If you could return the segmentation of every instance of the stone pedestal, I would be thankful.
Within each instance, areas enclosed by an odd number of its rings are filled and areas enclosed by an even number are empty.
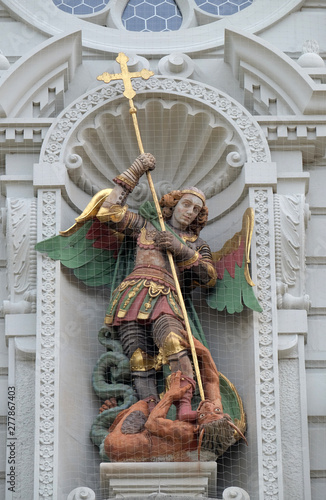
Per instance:
[[[134,462],[130,463],[102,463],[100,467],[102,499],[137,497],[152,495],[156,493],[190,498],[193,497],[211,497],[216,498],[216,474],[217,466],[215,462],[164,462],[166,463],[158,462],[145,463],[139,462]]]

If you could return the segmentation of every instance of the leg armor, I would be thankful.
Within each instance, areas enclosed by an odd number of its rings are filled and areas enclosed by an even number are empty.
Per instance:
[[[177,410],[178,419],[184,421],[195,421],[197,417],[196,411],[193,411],[191,405],[192,396],[196,385],[193,379],[193,374],[192,365],[188,355],[188,352],[180,342],[183,337],[180,332],[184,327],[181,321],[174,317],[169,315],[161,315],[156,321],[154,325],[153,337],[156,344],[160,349],[160,351],[163,355],[163,362],[168,361],[172,372],[181,371],[182,375],[180,384],[182,388],[189,384],[189,388],[180,400],[173,402]]]
[[[130,359],[133,354],[138,348],[140,349],[149,355],[154,357],[156,349],[152,337],[151,328],[144,325],[142,325],[135,321],[123,322],[119,327],[119,336],[124,352],[127,356]]]
[[[155,344],[159,347],[163,357],[163,361],[170,363],[171,371],[174,372],[180,370],[188,377],[193,378],[193,372],[191,363],[188,354],[188,352],[180,342],[183,337],[179,330],[184,330],[183,323],[172,315],[161,315],[155,322],[153,328],[153,336]]]
[[[151,398],[156,401],[158,397],[156,386],[155,365],[155,357],[154,359],[155,348],[150,330],[144,326],[136,322],[125,322],[119,328],[119,333],[124,352],[130,358],[130,367],[132,375],[133,383],[139,399]]]

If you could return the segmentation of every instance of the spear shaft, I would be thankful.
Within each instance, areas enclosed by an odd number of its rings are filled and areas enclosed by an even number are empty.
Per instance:
[[[144,151],[137,118],[137,111],[132,99],[136,94],[131,84],[131,78],[140,77],[147,79],[154,73],[147,70],[143,70],[137,73],[129,73],[127,62],[129,58],[121,52],[116,59],[121,68],[121,74],[110,75],[109,73],[104,73],[96,78],[108,83],[112,80],[122,79],[125,87],[124,95],[129,99],[129,112],[132,117],[135,132],[140,153],[143,155]],[[198,361],[188,316],[178,278],[172,253],[167,251],[168,258],[174,280],[179,303],[182,311],[187,333],[195,370],[200,396],[203,401],[205,398]],[[146,172],[148,182],[152,195],[159,220],[160,225],[162,232],[166,231],[164,220],[158,200],[150,171]]]

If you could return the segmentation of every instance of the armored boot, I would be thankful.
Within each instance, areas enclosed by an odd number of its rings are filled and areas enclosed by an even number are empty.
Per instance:
[[[134,385],[138,398],[144,400],[148,403],[149,412],[155,407],[159,400],[156,385],[156,372],[154,368],[155,362],[154,358],[138,348],[133,354],[130,360],[130,366]]]
[[[195,388],[196,383],[193,378],[193,371],[191,362],[189,358],[188,353],[180,343],[180,336],[173,332],[170,332],[164,343],[164,350],[172,372],[181,371],[182,373],[180,382],[180,386],[183,387],[190,384],[190,387],[179,401],[173,402],[177,410],[177,419],[184,421],[195,421],[197,417],[196,411],[192,410],[191,401]]]

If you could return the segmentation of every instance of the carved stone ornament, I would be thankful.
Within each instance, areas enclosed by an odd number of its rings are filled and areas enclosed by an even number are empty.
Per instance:
[[[36,412],[36,430],[39,446],[39,461],[38,482],[35,486],[39,499],[54,498],[54,453],[55,431],[54,423],[56,406],[55,395],[55,365],[56,351],[55,347],[56,321],[55,311],[56,307],[56,271],[57,263],[43,254],[39,258],[41,269],[41,289],[38,295],[39,327],[38,347],[37,352],[39,363],[38,378],[37,382],[39,391],[39,406]],[[42,212],[41,225],[41,238],[48,238],[55,235],[57,231],[56,224],[56,208],[57,198],[55,190],[39,192]]]
[[[3,314],[35,313],[36,308],[36,252],[34,248],[36,241],[36,198],[26,199],[22,198],[18,199],[10,197],[7,201],[6,224],[8,259],[7,271],[9,300],[3,302],[2,310]]]
[[[155,155],[159,167],[152,173],[158,196],[164,192],[189,185],[196,185],[210,198],[227,188],[239,175],[245,162],[265,162],[270,160],[270,154],[263,132],[250,114],[229,96],[210,87],[187,80],[161,77],[153,77],[146,81],[136,78],[132,84],[137,93],[135,102],[145,148]],[[87,93],[63,112],[52,126],[43,145],[40,162],[50,164],[65,164],[71,181],[83,191],[92,196],[104,187],[110,187],[112,179],[130,164],[139,153],[127,104],[122,95],[124,88],[122,82],[112,82]],[[141,182],[130,198],[130,206],[136,209],[140,202],[150,198],[150,192],[146,182]]]
[[[250,498],[247,492],[241,488],[237,487],[230,487],[226,489],[225,489],[223,493],[223,500],[250,500]]]
[[[275,306],[272,291],[272,282],[274,278],[274,266],[271,257],[273,243],[271,236],[270,226],[273,212],[272,193],[271,189],[256,189],[252,190],[255,209],[256,260],[257,266],[257,279],[258,297],[263,310],[259,317],[257,329],[258,353],[259,368],[256,376],[259,381],[259,391],[257,391],[257,409],[261,417],[261,429],[258,429],[258,445],[261,449],[263,482],[262,486],[264,493],[262,497],[266,500],[275,500],[281,497],[280,486],[279,482],[281,475],[279,468],[281,463],[281,453],[277,438],[279,425],[278,418],[278,395],[277,354],[276,350],[277,340],[275,333]]]
[[[95,494],[93,490],[87,487],[78,487],[69,493],[67,500],[95,500]]]
[[[274,195],[275,230],[276,273],[277,285],[277,300],[279,309],[309,309],[309,296],[305,295],[301,285],[304,281],[301,276],[305,269],[304,254],[305,230],[307,214],[306,206],[303,195],[292,195],[288,196],[280,195]],[[289,294],[289,288],[295,291]]]

